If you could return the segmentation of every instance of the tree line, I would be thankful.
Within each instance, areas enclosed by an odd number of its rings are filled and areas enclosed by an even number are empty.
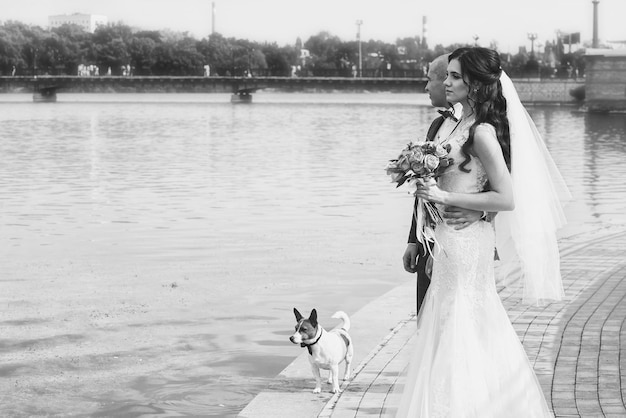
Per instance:
[[[275,43],[260,43],[243,39],[227,38],[217,32],[199,40],[185,32],[136,30],[122,23],[99,26],[93,33],[83,30],[80,26],[69,24],[48,30],[14,21],[8,21],[0,25],[0,75],[12,75],[31,76],[36,74],[63,75],[83,74],[83,68],[96,68],[99,75],[210,76],[307,76],[420,77],[425,75],[427,65],[434,57],[468,44],[438,45],[431,50],[418,36],[398,39],[393,44],[375,40],[362,41],[360,48],[357,40],[344,41],[328,32],[323,31],[302,42],[298,37],[292,45],[279,46]],[[519,54],[504,59],[511,73],[521,75],[530,72],[542,74],[542,62],[520,50]],[[576,56],[571,56],[570,63],[576,63]]]

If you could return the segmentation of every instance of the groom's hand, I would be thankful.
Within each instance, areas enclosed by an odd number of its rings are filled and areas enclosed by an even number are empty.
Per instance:
[[[416,268],[418,251],[417,244],[413,243],[408,243],[407,247],[403,256],[403,262],[404,268],[407,272],[412,273],[416,273],[417,269]]]
[[[447,206],[443,214],[446,224],[453,226],[455,230],[463,229],[467,227],[482,218],[483,212],[451,206]]]

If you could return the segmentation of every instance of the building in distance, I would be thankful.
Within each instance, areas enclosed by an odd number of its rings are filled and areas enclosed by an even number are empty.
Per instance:
[[[73,13],[75,14],[54,15],[48,17],[48,23],[50,28],[56,28],[66,24],[74,24],[81,27],[88,32],[93,33],[98,26],[103,25],[107,25],[108,21],[107,16],[101,15],[84,14],[80,13]]]

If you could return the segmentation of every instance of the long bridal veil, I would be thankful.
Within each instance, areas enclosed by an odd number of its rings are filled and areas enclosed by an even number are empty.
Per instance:
[[[568,189],[533,122],[521,102],[513,83],[503,70],[500,78],[503,94],[507,103],[507,115],[509,122],[511,145],[511,172],[515,204],[515,210],[508,212],[501,212],[495,217],[496,243],[497,251],[508,283],[512,279],[519,279],[523,287],[523,303],[538,304],[544,301],[559,300],[564,296],[560,271],[560,260],[556,236],[557,229],[563,226],[566,222],[562,206],[571,197]]]

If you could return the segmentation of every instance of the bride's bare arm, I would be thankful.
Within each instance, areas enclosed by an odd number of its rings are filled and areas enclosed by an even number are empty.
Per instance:
[[[480,160],[489,180],[490,190],[484,192],[471,194],[450,192],[442,190],[433,182],[418,188],[416,196],[433,202],[453,206],[480,211],[498,212],[512,210],[514,206],[511,178],[494,131],[488,126],[479,125],[475,130],[472,157]]]

